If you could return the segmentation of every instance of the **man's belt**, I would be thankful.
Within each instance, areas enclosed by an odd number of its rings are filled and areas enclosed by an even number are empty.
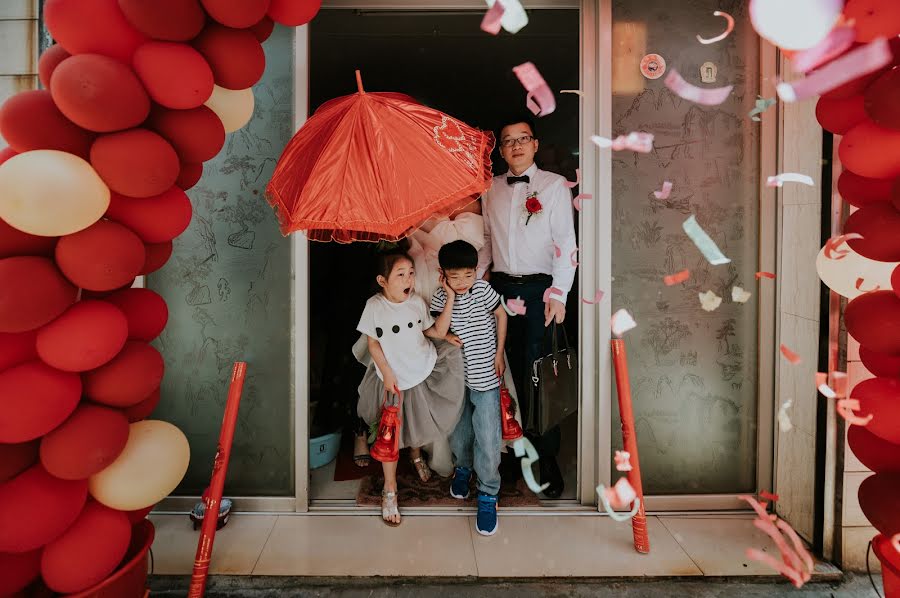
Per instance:
[[[515,275],[502,272],[492,272],[491,277],[499,282],[504,282],[512,284],[539,283],[550,285],[552,282],[552,276],[548,274],[537,274]]]

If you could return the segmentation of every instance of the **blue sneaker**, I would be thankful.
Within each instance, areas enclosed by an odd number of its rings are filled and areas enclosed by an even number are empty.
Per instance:
[[[478,499],[478,510],[476,520],[476,530],[480,535],[490,536],[495,534],[498,528],[497,503],[498,497],[495,495],[491,495],[479,492]]]
[[[469,483],[472,471],[468,468],[464,467],[456,467],[450,489],[450,493],[451,497],[459,499],[467,499],[469,496]]]

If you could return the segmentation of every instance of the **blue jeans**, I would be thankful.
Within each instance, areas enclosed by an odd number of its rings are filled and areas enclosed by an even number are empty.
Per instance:
[[[499,472],[502,437],[500,414],[500,397],[499,386],[491,390],[479,391],[466,387],[463,411],[460,419],[449,439],[451,449],[455,457],[456,466],[472,469],[476,472],[478,491],[495,496],[499,493],[501,480]]]

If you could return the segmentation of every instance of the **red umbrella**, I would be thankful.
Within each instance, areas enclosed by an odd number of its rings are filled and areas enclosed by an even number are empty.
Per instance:
[[[448,214],[477,198],[490,186],[492,174],[490,156],[494,142],[493,134],[471,127],[445,114],[422,105],[402,93],[365,93],[357,70],[358,93],[333,99],[322,105],[289,142],[267,187],[267,199],[276,211],[283,235],[302,229],[313,240],[342,242],[359,241],[398,240],[410,234],[414,228],[433,215]]]

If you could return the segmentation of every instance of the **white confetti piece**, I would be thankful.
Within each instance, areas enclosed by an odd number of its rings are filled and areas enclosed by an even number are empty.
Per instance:
[[[669,181],[664,181],[661,190],[653,192],[656,199],[660,200],[664,200],[669,198],[671,191],[673,187],[673,183]]]
[[[792,406],[793,400],[789,399],[782,404],[778,414],[778,420],[781,432],[791,432],[793,425],[787,412]]]
[[[692,214],[682,225],[684,231],[694,243],[708,261],[713,265],[723,265],[732,261],[724,255],[715,243],[697,222],[695,217]]]
[[[653,134],[645,132],[632,132],[627,135],[620,135],[615,139],[594,135],[590,137],[591,141],[602,148],[610,148],[614,151],[628,150],[640,153],[650,153],[653,148],[653,142],[654,138]]]
[[[542,485],[537,484],[531,465],[539,460],[539,455],[530,440],[523,436],[517,439],[513,443],[513,450],[515,455],[519,457],[524,457],[520,461],[523,476],[529,489],[536,494],[543,492],[549,486],[549,482]]]
[[[526,12],[519,0],[501,0],[504,10],[500,23],[503,29],[509,33],[514,34],[516,33],[528,24],[529,20]],[[491,9],[497,0],[486,0],[487,6]]]
[[[732,300],[737,303],[745,303],[751,298],[752,294],[738,286],[734,286],[732,289]]]
[[[640,499],[636,496],[636,492],[624,476],[618,481],[613,488],[607,488],[601,483],[596,489],[604,509],[613,521],[622,522],[627,521],[636,516],[640,508]],[[612,508],[622,508],[634,500],[634,504],[631,511],[627,513],[617,513]]]
[[[717,309],[722,304],[722,298],[718,296],[711,290],[704,293],[697,293],[703,310],[711,312]]]
[[[625,309],[623,308],[614,313],[611,319],[611,328],[614,335],[620,337],[626,332],[636,327],[637,325],[630,313]]]
[[[621,471],[625,472],[630,471],[633,469],[630,463],[630,453],[626,451],[622,451],[616,450],[614,457],[617,471]]]
[[[698,33],[697,40],[702,44],[712,44],[725,39],[733,30],[735,23],[734,18],[729,14],[718,10],[713,13],[714,16],[720,16],[726,19],[727,23],[725,31],[719,35],[708,39],[701,37]]]
[[[827,385],[828,384],[823,383],[818,386],[818,391],[827,398],[832,399],[836,398],[837,396],[836,392]]]
[[[583,92],[581,90],[573,89],[563,89],[565,90],[560,90],[559,93],[575,94],[579,96],[579,97],[583,96]]]
[[[767,187],[782,187],[785,182],[792,182],[801,183],[810,186],[814,186],[814,181],[810,176],[797,173],[782,173],[777,175],[767,177]]]
[[[733,89],[733,85],[717,88],[701,88],[686,82],[675,69],[671,69],[664,81],[667,88],[680,97],[684,99],[698,104],[710,106],[721,104],[727,99]]]

